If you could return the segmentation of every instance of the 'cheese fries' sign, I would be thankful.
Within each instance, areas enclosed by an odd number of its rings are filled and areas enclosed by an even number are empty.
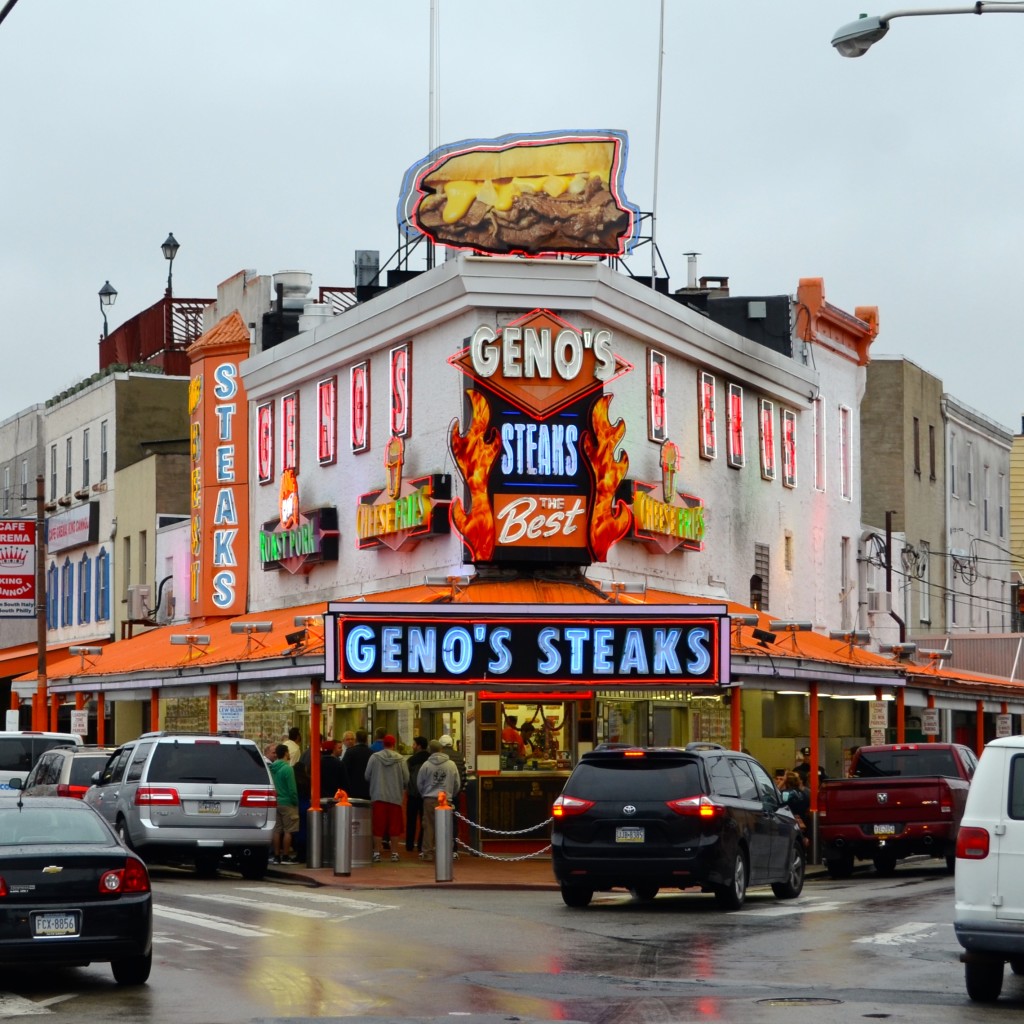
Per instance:
[[[487,253],[532,255],[563,254],[626,255],[636,242],[640,211],[625,198],[622,186],[626,160],[626,132],[607,130],[505,135],[495,139],[467,140],[439,147],[405,173],[398,211],[399,225],[408,235],[425,235],[437,244]]]

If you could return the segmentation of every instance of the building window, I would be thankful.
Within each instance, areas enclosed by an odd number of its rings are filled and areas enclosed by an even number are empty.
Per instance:
[[[794,563],[793,551],[794,547],[794,539],[791,531],[786,531],[784,535],[784,568],[788,571],[793,571]]]
[[[949,464],[949,483],[951,496],[956,497],[958,493],[957,468],[956,464],[957,448],[957,437],[955,432],[951,432],[950,437]]]
[[[108,474],[108,421],[102,421],[100,427],[100,481],[106,481]]]
[[[815,490],[826,491],[826,434],[825,403],[824,398],[818,396],[813,403],[814,457],[814,476],[813,485]]]
[[[23,510],[27,507],[28,501],[28,459],[23,459],[21,465],[21,507]]]
[[[257,407],[257,478],[259,483],[263,485],[271,483],[274,475],[274,408],[273,403],[267,403]]]
[[[840,406],[839,412],[840,446],[840,475],[841,497],[845,500],[853,500],[853,469],[854,451],[852,434],[853,430],[853,419],[852,410],[846,406]]]
[[[796,431],[796,413],[791,410],[783,410],[782,417],[782,426],[783,432],[782,441],[783,463],[783,473],[782,482],[784,486],[792,488],[797,487],[797,454]]]
[[[934,482],[936,479],[936,432],[934,424],[929,424],[928,429],[929,459],[929,479]]]
[[[662,444],[668,437],[666,384],[667,380],[667,360],[665,354],[654,349],[649,349],[647,382],[648,396],[648,435],[650,440]]]
[[[984,532],[989,532],[989,467],[984,465],[983,469],[982,492],[982,523]]]
[[[59,624],[59,577],[58,570],[55,564],[51,564],[47,572],[47,628],[51,630],[57,629]]]
[[[766,399],[760,399],[759,434],[762,479],[772,481],[776,479],[776,457],[774,435],[774,403]]]
[[[11,480],[10,466],[5,466],[3,473],[3,511],[5,515],[10,512]]]
[[[55,444],[50,447],[50,500],[55,501],[58,496],[57,493],[57,447]]]
[[[969,503],[974,503],[974,446],[973,442],[968,442],[966,454],[966,496]]]
[[[913,420],[913,470],[916,475],[921,476],[921,447],[920,424],[919,418],[915,416]]]
[[[78,597],[78,613],[77,620],[79,625],[89,623],[91,619],[91,594],[92,572],[91,560],[87,554],[83,554],[79,566]]]
[[[69,495],[72,491],[72,474],[73,446],[72,437],[67,437],[65,444],[65,473],[64,494]]]
[[[370,363],[364,360],[350,369],[350,450],[355,454],[369,449],[370,441],[369,401],[370,397]]]
[[[408,437],[411,433],[411,349],[407,342],[390,350],[390,380],[391,396],[390,425],[391,435],[399,437]]]
[[[769,598],[769,568],[769,546],[765,544],[754,544],[754,573],[750,578],[750,605],[758,611],[766,610],[770,607]]]
[[[74,568],[70,559],[66,559],[61,571],[61,598],[62,602],[61,617],[61,626],[73,626],[73,611],[75,595],[74,582]]]
[[[337,377],[332,377],[321,381],[317,384],[318,418],[317,447],[319,465],[335,464],[337,457]]]
[[[930,624],[931,618],[930,555],[930,546],[928,542],[922,541],[920,545],[920,559],[918,572],[920,573],[919,594],[919,619],[922,624]]]
[[[140,531],[139,535],[138,552],[138,582],[142,584],[146,583],[148,579],[148,536],[147,531]]]
[[[997,508],[998,506],[998,536],[1005,539],[1005,474],[999,474],[998,481]]]
[[[699,380],[700,454],[703,459],[715,459],[717,455],[717,434],[715,408],[715,377],[707,372],[701,372]]]
[[[123,552],[122,581],[122,585],[124,596],[123,600],[127,601],[127,589],[131,582],[131,548],[130,537],[124,537],[122,545]]]
[[[83,489],[88,488],[90,484],[90,432],[89,428],[83,428],[82,453],[82,464],[83,468],[82,485]]]
[[[110,559],[107,551],[104,547],[97,555],[96,574],[96,621],[102,621],[110,620]]]
[[[299,441],[299,393],[292,393],[282,397],[282,469],[290,469],[298,473]]]
[[[729,383],[728,388],[727,419],[727,461],[729,466],[733,468],[742,468],[745,464],[745,452],[743,418],[743,389],[738,385]]]

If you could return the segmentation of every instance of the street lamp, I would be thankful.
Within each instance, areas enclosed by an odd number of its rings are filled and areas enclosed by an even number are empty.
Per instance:
[[[105,340],[108,335],[108,326],[106,314],[106,308],[113,305],[118,294],[115,288],[107,280],[98,292],[101,311],[103,318],[103,336]]]
[[[880,16],[861,15],[859,19],[838,29],[832,39],[832,44],[842,56],[851,58],[862,56],[875,43],[884,37],[888,30],[890,20],[900,17],[935,16],[960,14],[1007,13],[1024,13],[1024,7],[1017,3],[999,3],[980,0],[970,6],[942,8],[930,8],[897,10]]]
[[[169,262],[169,266],[167,286],[167,295],[172,297],[172,279],[173,261],[180,246],[174,237],[173,233],[169,233],[168,237],[162,244],[161,249],[165,259]]]

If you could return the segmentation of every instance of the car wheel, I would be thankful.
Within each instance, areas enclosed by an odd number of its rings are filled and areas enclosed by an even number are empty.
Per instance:
[[[854,868],[854,857],[850,854],[845,854],[835,858],[825,859],[824,864],[827,872],[832,879],[843,879],[851,876]]]
[[[998,1000],[1002,988],[1004,967],[1002,960],[981,960],[965,962],[965,979],[967,993],[971,1000],[978,1002],[994,1002]]]
[[[880,876],[891,876],[895,871],[898,859],[896,852],[884,851],[880,851],[873,857],[873,862],[876,872]]]
[[[220,858],[220,854],[217,852],[202,851],[195,854],[195,871],[198,876],[204,878],[211,878],[216,877]]]
[[[955,854],[948,854],[945,858],[946,867],[949,874],[955,874],[956,860]]]
[[[262,850],[248,851],[248,855],[242,855],[239,864],[240,874],[247,880],[261,880],[266,873],[268,862],[268,850]]]
[[[654,900],[659,890],[658,886],[650,884],[642,884],[629,889],[633,898],[640,901],[647,902]]]
[[[772,889],[775,896],[781,899],[794,899],[800,896],[804,883],[806,861],[802,841],[798,840],[794,845],[791,855],[789,874],[786,881],[772,884]]]
[[[1009,961],[1012,973],[1016,975],[1024,975],[1024,958],[1016,958]]]
[[[593,890],[581,886],[561,885],[561,896],[566,906],[574,908],[583,908],[589,905],[593,896]]]
[[[737,851],[734,857],[730,883],[715,888],[716,900],[723,909],[732,910],[738,910],[742,908],[746,895],[748,876],[746,860],[742,851]]]
[[[152,952],[141,956],[129,957],[114,961],[110,964],[116,984],[124,986],[135,986],[145,984],[150,975],[152,962]]]
[[[134,850],[125,819],[122,817],[118,817],[115,826],[115,830],[122,843],[130,850]]]

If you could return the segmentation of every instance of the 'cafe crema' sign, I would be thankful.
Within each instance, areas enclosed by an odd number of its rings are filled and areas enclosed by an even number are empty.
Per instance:
[[[634,368],[614,352],[611,331],[576,327],[549,310],[537,309],[499,328],[484,324],[475,330],[468,345],[448,361],[475,383],[469,394],[472,416],[464,431],[456,421],[449,437],[453,458],[468,488],[468,503],[456,498],[452,504],[452,519],[474,562],[587,564],[605,559],[609,547],[628,533],[631,512],[616,493],[628,470],[628,458],[617,450],[626,430],[622,420],[613,423],[608,415],[612,396],[604,393],[605,386]]]

